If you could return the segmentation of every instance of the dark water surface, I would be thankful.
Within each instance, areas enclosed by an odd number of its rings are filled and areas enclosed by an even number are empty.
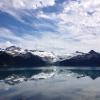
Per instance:
[[[53,66],[49,67],[31,68],[27,68],[15,69],[15,68],[4,70],[6,69],[0,69],[0,100],[100,100],[100,68],[96,67],[95,68],[91,67],[80,67],[82,68],[76,67],[62,67]]]

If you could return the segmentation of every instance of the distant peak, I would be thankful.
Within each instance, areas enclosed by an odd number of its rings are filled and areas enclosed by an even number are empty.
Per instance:
[[[9,46],[11,47],[7,47],[6,50],[10,51],[8,50],[16,50],[14,49],[19,50],[22,48],[14,46]]]
[[[91,54],[96,53],[94,50],[90,50],[89,54],[90,53]]]
[[[76,51],[75,53],[84,53],[82,52]]]

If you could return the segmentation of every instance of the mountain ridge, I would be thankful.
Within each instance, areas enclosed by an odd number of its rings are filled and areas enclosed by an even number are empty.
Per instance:
[[[64,66],[100,66],[100,53],[93,51],[95,50],[91,50],[87,53],[85,53],[81,55],[77,55],[72,57],[68,59],[63,60],[63,61],[58,62],[59,65]]]
[[[96,52],[93,50],[91,50],[87,53],[85,53],[77,51],[76,52],[71,54],[72,55],[64,56],[60,56],[53,54],[55,53],[49,52],[38,50],[33,50],[23,49],[19,47],[13,46],[9,46],[11,47],[8,47],[4,49],[1,49],[0,47],[0,66],[5,66],[3,67],[8,66],[44,66],[51,65],[66,66],[100,66],[100,53]]]
[[[45,66],[52,62],[53,60],[53,56],[54,58],[53,54],[47,53],[43,51],[39,51],[33,50],[34,51],[30,50],[25,50],[21,48],[15,46],[11,46],[9,47],[8,47],[4,49],[0,49],[0,66],[5,66],[3,67],[10,66]],[[44,56],[43,54],[44,52]]]

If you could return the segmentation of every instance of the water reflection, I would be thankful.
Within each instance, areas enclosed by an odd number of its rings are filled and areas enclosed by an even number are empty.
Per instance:
[[[24,69],[26,68],[19,70],[21,69],[12,69],[14,70],[10,69],[5,71],[5,69],[1,70],[0,71],[0,80],[4,82],[6,83],[4,84],[14,85],[20,83],[24,81],[35,80],[47,79],[48,78],[53,77],[56,72],[55,67],[51,68],[45,68],[47,69],[43,68],[39,68],[38,70],[38,68],[34,69],[36,68],[32,69]]]
[[[60,67],[53,66],[46,68],[48,67],[25,69],[9,69],[5,71],[6,70],[2,69],[0,71],[0,100],[100,100],[100,95],[99,97],[100,91],[99,87],[100,79],[100,69],[98,68],[84,68],[86,67],[80,68],[76,67],[78,68],[69,67],[65,68],[66,67]]]
[[[6,69],[0,70],[0,81],[2,81],[6,83],[4,84],[14,85],[20,83],[24,81],[34,80],[38,80],[45,79],[57,76],[57,75],[60,76],[58,75],[63,75],[63,77],[66,77],[71,75],[72,76],[76,77],[77,79],[80,78],[88,76],[89,77],[93,80],[94,80],[99,77],[100,77],[100,69],[98,68],[77,68],[79,67],[75,68],[72,67],[68,68],[63,67],[59,68],[61,67],[57,67],[53,66],[55,67],[44,68],[46,67],[39,68],[27,69],[23,68],[25,69],[14,69],[4,70]]]
[[[83,70],[79,69],[75,70],[71,69],[70,71],[72,71],[74,73],[78,74],[79,77],[76,78],[79,78],[89,76],[90,78],[94,80],[99,77],[100,77],[100,70],[95,69],[91,69],[85,70],[87,69],[81,69]]]

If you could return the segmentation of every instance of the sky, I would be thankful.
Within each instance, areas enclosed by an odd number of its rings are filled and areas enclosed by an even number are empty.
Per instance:
[[[0,47],[3,48],[13,45],[21,47],[25,49],[35,49],[48,51],[52,51],[52,52],[61,54],[61,53],[65,54],[66,53],[78,51],[87,52],[90,50],[94,50],[100,52],[100,0],[0,0]]]

